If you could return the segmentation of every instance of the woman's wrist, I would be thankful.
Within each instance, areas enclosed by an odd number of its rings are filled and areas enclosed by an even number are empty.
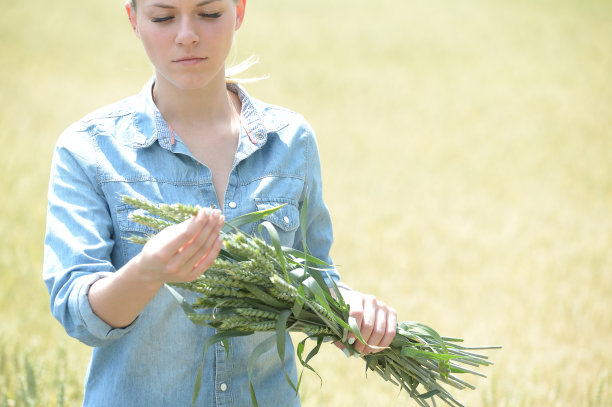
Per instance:
[[[142,252],[134,257],[118,271],[121,275],[121,279],[134,288],[141,289],[144,291],[152,292],[156,293],[166,282],[154,279],[153,273],[149,273],[145,262],[142,261]]]

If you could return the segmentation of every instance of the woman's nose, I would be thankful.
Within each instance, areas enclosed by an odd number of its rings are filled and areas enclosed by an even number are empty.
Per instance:
[[[195,44],[199,41],[199,37],[196,31],[195,26],[195,22],[190,18],[183,18],[179,26],[179,30],[176,37],[176,43],[183,45],[188,45]]]

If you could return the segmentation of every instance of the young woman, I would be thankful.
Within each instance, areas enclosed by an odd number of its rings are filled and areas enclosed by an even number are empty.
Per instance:
[[[155,69],[155,76],[146,84],[141,93],[94,112],[69,127],[58,140],[52,164],[45,245],[44,278],[50,293],[52,313],[72,336],[94,348],[86,379],[84,406],[189,406],[205,341],[215,330],[192,324],[163,285],[168,282],[190,281],[205,272],[215,259],[222,244],[218,236],[224,221],[248,212],[287,203],[269,219],[276,225],[283,245],[300,247],[299,208],[308,197],[307,240],[313,255],[331,263],[329,252],[332,241],[331,219],[322,198],[320,165],[314,133],[299,114],[251,98],[242,87],[226,80],[225,63],[235,34],[244,20],[246,0],[134,0],[125,4],[130,23]],[[206,354],[198,406],[248,406],[250,402],[247,363],[251,350],[267,336],[262,333],[230,340],[228,355],[220,344]],[[121,194],[145,198],[154,202],[180,202],[209,208],[184,223],[167,228],[142,247],[125,240],[131,235],[151,232],[127,219],[133,208],[121,203]],[[387,347],[395,334],[395,311],[373,297],[343,287],[343,292],[369,346]],[[299,399],[287,383],[275,348],[259,358],[254,375],[255,390],[261,406],[299,406]],[[285,368],[295,380],[296,372],[293,348],[288,345]],[[354,347],[363,354],[376,350],[358,342]],[[255,232],[255,224],[246,231]]]

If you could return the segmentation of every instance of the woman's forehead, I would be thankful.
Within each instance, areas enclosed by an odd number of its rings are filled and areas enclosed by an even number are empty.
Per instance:
[[[232,0],[132,0],[132,3],[138,3],[138,5],[151,6],[156,6],[164,8],[172,8],[180,6],[190,5],[198,7],[203,5],[218,3],[229,2]]]

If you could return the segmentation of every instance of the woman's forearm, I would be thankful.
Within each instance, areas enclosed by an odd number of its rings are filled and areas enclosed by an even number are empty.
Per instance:
[[[90,288],[88,295],[89,302],[94,313],[105,322],[114,328],[122,328],[131,324],[143,310],[164,284],[140,279],[135,269],[138,265],[137,258],[134,258],[114,274],[96,281]]]

